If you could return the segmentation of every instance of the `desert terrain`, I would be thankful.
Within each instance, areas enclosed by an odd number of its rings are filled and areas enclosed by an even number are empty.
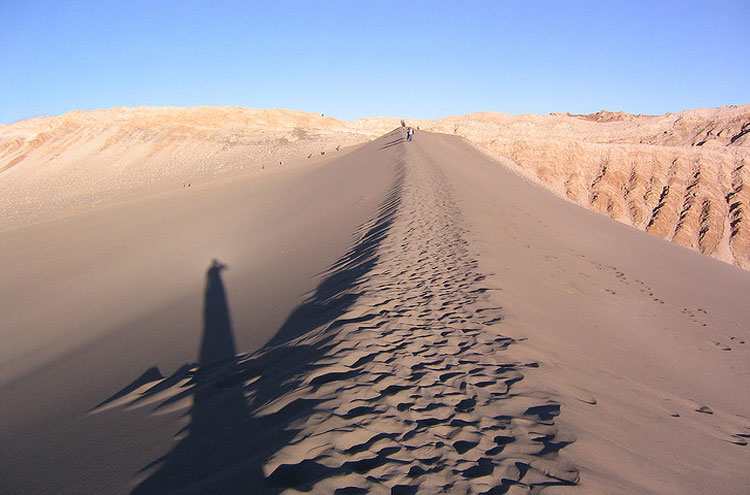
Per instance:
[[[655,116],[619,114],[520,116],[485,113],[434,120],[406,120],[420,129],[409,143],[397,117],[344,121],[302,112],[232,108],[118,108],[0,125],[0,300],[2,304],[0,363],[0,493],[337,493],[743,494],[750,483],[750,309],[745,300],[750,287],[750,236],[744,222],[750,105]]]
[[[743,268],[750,268],[750,230],[743,223],[750,192],[743,188],[749,172],[744,168],[750,156],[750,104],[648,116],[603,111],[588,115],[555,114],[515,116],[489,112],[432,120],[409,120],[410,124],[434,132],[460,135],[493,158],[563,198],[664,239]],[[270,170],[298,165],[303,158],[313,159],[377,137],[400,125],[397,118],[369,118],[346,122],[316,114],[284,110],[257,110],[225,107],[157,108],[143,107],[69,113],[59,117],[32,119],[0,128],[0,186],[2,223],[36,217],[56,211],[89,205],[151,186],[182,183],[235,170]]]

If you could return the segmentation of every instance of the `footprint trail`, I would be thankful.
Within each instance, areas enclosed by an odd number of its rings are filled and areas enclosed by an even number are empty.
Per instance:
[[[359,229],[354,247],[330,268],[314,294],[290,316],[275,338],[261,350],[206,369],[186,366],[175,376],[142,384],[125,398],[118,392],[117,404],[159,403],[157,410],[193,395],[193,420],[200,397],[210,396],[218,412],[222,400],[241,391],[246,403],[220,432],[196,432],[195,424],[188,425],[187,434],[138,487],[137,494],[182,489],[176,473],[196,458],[216,454],[216,435],[226,435],[235,445],[222,461],[190,485],[231,487],[252,484],[258,493],[409,494],[416,493],[487,494],[540,492],[547,486],[577,484],[579,472],[562,458],[559,451],[575,439],[555,423],[561,405],[543,394],[515,385],[539,365],[514,361],[507,350],[517,342],[502,335],[503,309],[483,284],[484,277],[469,250],[460,212],[440,171],[420,149],[404,141],[399,129],[390,134],[382,152],[394,157],[394,185],[373,220]],[[158,399],[143,400],[158,392]]]

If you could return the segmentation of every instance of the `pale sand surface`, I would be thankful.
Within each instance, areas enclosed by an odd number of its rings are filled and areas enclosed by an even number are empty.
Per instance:
[[[571,493],[744,493],[750,482],[747,437],[750,431],[749,274],[563,201],[486,158],[459,137],[418,132],[413,143],[403,142],[400,128],[341,157],[286,171],[235,175],[6,230],[0,236],[3,311],[0,398],[0,478],[7,493],[224,493],[251,485],[251,493],[399,493]],[[215,257],[229,269],[208,268]]]

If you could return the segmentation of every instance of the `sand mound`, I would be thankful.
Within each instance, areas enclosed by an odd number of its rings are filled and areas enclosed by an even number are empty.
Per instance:
[[[750,307],[743,303],[750,288],[749,273],[640,232],[561,200],[492,162],[460,137],[421,132],[409,143],[398,128],[369,143],[310,165],[268,174],[237,174],[189,188],[178,188],[60,218],[9,229],[0,235],[0,298],[7,307],[0,331],[0,418],[0,478],[9,493],[302,493],[588,493],[700,494],[710,492],[741,493],[750,482],[748,458],[750,399],[745,392],[750,360]]]

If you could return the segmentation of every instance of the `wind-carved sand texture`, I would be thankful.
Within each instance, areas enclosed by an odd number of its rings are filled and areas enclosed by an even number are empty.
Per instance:
[[[539,364],[514,360],[508,349],[516,341],[502,335],[503,313],[466,246],[460,213],[443,176],[424,154],[412,154],[403,147],[403,133],[398,129],[376,144],[382,148],[397,147],[395,181],[377,216],[357,230],[355,246],[332,266],[311,297],[298,307],[268,345],[253,355],[234,358],[233,343],[226,344],[222,362],[183,367],[175,376],[164,379],[154,369],[98,407],[100,411],[121,403],[135,406],[162,400],[157,410],[192,394],[193,404],[187,434],[133,493],[166,493],[179,488],[189,493],[254,485],[254,493],[302,492],[347,494],[476,493],[539,493],[545,486],[577,484],[578,472],[557,453],[575,439],[555,424],[561,405],[540,392],[517,384]],[[216,266],[209,270],[206,308],[221,281]],[[206,327],[205,332],[227,333],[228,316],[225,323]],[[215,339],[225,343],[232,338],[203,335],[203,350]]]

